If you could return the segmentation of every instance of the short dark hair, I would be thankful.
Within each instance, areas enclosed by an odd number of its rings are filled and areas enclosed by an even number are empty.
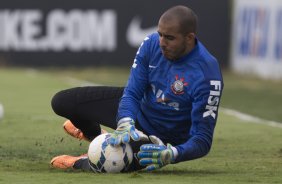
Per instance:
[[[185,6],[179,5],[177,6],[175,6],[167,10],[161,17],[161,18],[166,19],[175,19],[179,22],[179,26],[180,30],[179,31],[183,34],[192,33],[196,33],[197,29],[197,24],[198,20],[197,16],[192,9],[189,8]]]

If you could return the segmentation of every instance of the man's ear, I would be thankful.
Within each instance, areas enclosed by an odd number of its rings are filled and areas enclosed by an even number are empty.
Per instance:
[[[194,45],[195,43],[196,34],[194,33],[187,33],[186,36],[186,43],[189,45]]]
[[[196,36],[195,33],[187,33],[186,37],[187,39],[187,41],[191,42],[192,40],[193,42]]]

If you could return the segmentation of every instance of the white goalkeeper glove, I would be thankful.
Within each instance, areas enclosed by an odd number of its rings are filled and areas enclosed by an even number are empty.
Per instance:
[[[134,141],[145,140],[149,140],[148,136],[143,133],[135,128],[135,124],[134,120],[128,117],[126,117],[119,120],[117,129],[111,134],[110,143],[112,146],[116,146],[121,144],[122,143],[128,143],[130,142],[130,138],[134,140]]]
[[[174,163],[175,160],[178,154],[178,153],[177,149],[169,144],[168,143],[166,147],[163,143],[158,137],[154,136],[149,136],[150,140],[154,143],[152,144],[145,144],[140,147],[140,151],[138,152],[139,164],[143,166],[146,166],[145,170],[150,171],[152,171],[160,168],[164,166],[169,164]]]

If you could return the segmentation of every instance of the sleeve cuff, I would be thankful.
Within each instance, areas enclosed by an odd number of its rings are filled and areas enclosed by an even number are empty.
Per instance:
[[[171,148],[173,152],[174,159],[175,161],[178,155],[178,151],[175,147],[171,146]]]
[[[131,118],[129,117],[125,117],[119,120],[117,125],[119,126],[121,124],[127,122],[133,122],[135,121]]]

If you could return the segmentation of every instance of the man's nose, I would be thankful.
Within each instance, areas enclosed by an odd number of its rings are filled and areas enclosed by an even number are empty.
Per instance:
[[[166,42],[164,38],[165,37],[161,37],[160,35],[159,40],[159,42],[161,47],[166,47]]]

